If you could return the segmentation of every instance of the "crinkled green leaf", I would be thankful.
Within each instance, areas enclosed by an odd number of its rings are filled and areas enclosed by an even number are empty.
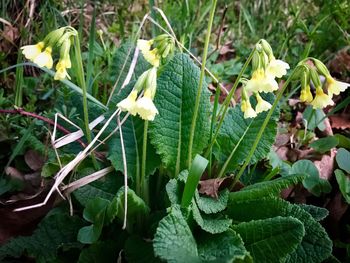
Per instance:
[[[264,198],[260,197],[255,199],[242,199],[230,200],[232,201],[228,206],[227,214],[234,220],[232,221],[242,222],[260,219],[265,219],[278,216],[285,216],[283,217],[291,216],[298,219],[303,223],[305,230],[305,235],[295,251],[286,258],[288,262],[321,262],[327,258],[331,254],[332,248],[332,243],[325,230],[308,212],[296,205],[290,204],[290,203],[279,198],[268,197]]]
[[[177,177],[176,179],[172,179],[167,183],[166,188],[167,195],[172,206],[173,205],[180,205],[181,203],[182,194],[184,189],[185,183],[187,179],[188,175],[188,170],[183,170]]]
[[[303,175],[290,175],[283,177],[279,178],[269,181],[258,183],[248,186],[237,192],[231,192],[229,198],[228,207],[232,206],[229,204],[237,200],[246,200],[251,199],[262,198],[268,196],[275,196],[279,194],[282,190],[298,183],[302,181],[306,177]]]
[[[79,201],[79,203],[85,207],[87,205],[88,201],[98,197],[111,201],[116,195],[118,191],[123,183],[123,177],[114,173],[112,173],[107,175],[101,179],[93,182],[78,189],[73,192],[74,197]]]
[[[205,213],[208,214],[216,213],[224,210],[227,206],[227,204],[229,196],[229,191],[226,189],[220,192],[219,191],[218,198],[216,199],[208,196],[202,195],[200,195],[197,190],[196,192],[195,197],[199,209]]]
[[[0,247],[0,262],[7,256],[16,257],[20,257],[25,252],[29,255],[34,257],[37,262],[47,262],[56,258],[57,250],[63,246],[79,247],[79,243],[76,241],[78,230],[83,224],[82,220],[76,216],[69,216],[68,213],[64,214],[60,212],[55,213],[51,212],[41,222],[31,236],[23,236],[12,239]]]
[[[236,150],[227,168],[228,171],[232,171],[240,164],[242,164],[249,152],[266,117],[267,112],[260,113],[257,117],[253,118],[245,119],[239,105],[234,108],[229,110],[224,120],[217,139],[217,144],[213,151],[216,158],[220,163],[224,163],[231,153],[233,149],[237,146]],[[266,127],[258,145],[250,162],[250,163],[254,163],[261,159],[266,157],[270,151],[272,144],[274,143],[277,130],[277,123],[279,116],[279,109],[277,108],[274,112],[269,122]],[[267,100],[271,101],[274,99],[270,95]]]
[[[178,207],[172,207],[170,213],[160,221],[155,234],[153,242],[154,251],[157,256],[163,260],[172,263],[195,262],[193,263],[199,262],[197,247],[196,242],[189,227],[180,210]]]
[[[151,141],[160,155],[162,161],[168,168],[176,173],[188,167],[188,153],[190,130],[199,81],[200,70],[186,54],[177,54],[164,68],[157,80],[157,90],[154,102],[159,112],[154,121],[150,123],[150,133]],[[197,154],[201,153],[207,144],[209,136],[210,118],[209,120],[210,106],[209,93],[207,89],[207,83],[204,82],[200,100],[192,151],[192,158]]]
[[[101,235],[104,222],[105,218],[106,210],[110,203],[110,201],[103,199],[99,197],[94,198],[96,199],[91,199],[87,204],[83,212],[83,216],[86,221],[92,223],[90,226],[86,226],[80,229],[78,233],[78,240],[82,243],[87,244],[91,244],[97,241]]]
[[[210,215],[204,214],[202,216],[197,206],[193,201],[192,203],[192,209],[193,217],[194,219],[201,228],[205,231],[212,234],[222,233],[228,230],[232,223],[232,220],[223,215],[219,214],[214,214]]]
[[[200,233],[197,239],[198,248],[198,252],[202,262],[214,263],[231,262],[253,262],[251,257],[248,252],[245,248],[241,237],[232,230],[227,230],[226,232],[214,235],[206,233]]]
[[[327,217],[329,213],[327,209],[324,208],[311,205],[303,204],[298,204],[298,206],[310,214],[316,221],[320,221]]]
[[[143,215],[149,213],[150,209],[149,208],[144,201],[144,200],[139,197],[132,189],[128,188],[127,194],[127,198],[128,206],[127,213],[128,223],[134,222],[137,216],[139,215]],[[118,192],[116,200],[118,208],[117,211],[117,217],[122,220],[124,219],[124,198],[125,194],[124,191],[124,187],[122,187]],[[111,214],[113,213],[111,212],[106,212]]]
[[[251,254],[255,262],[281,262],[287,255],[295,250],[300,243],[305,233],[303,225],[298,219],[291,217],[281,217],[276,217],[240,223],[232,227],[242,238],[246,248]]]

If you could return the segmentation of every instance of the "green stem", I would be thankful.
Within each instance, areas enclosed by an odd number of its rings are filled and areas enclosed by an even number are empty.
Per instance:
[[[83,100],[83,109],[84,117],[85,131],[88,143],[90,144],[92,139],[91,137],[91,133],[89,127],[88,103],[87,100],[87,89],[84,75],[84,71],[81,54],[79,35],[78,34],[75,38],[76,42],[74,46],[75,48],[75,55],[77,70],[77,77],[78,83],[82,90]],[[97,168],[97,164],[95,159],[93,153],[91,155],[95,168]]]
[[[208,154],[210,153],[211,149],[213,146],[218,135],[220,129],[223,123],[223,121],[229,107],[230,102],[234,94],[235,90],[236,90],[241,79],[251,60],[256,49],[257,48],[254,48],[243,66],[237,77],[233,86],[223,103],[223,107],[221,109],[219,113],[220,119],[219,124],[218,124],[214,135],[206,152],[204,156],[207,158]]]
[[[209,42],[211,34],[211,30],[213,22],[215,10],[216,8],[217,0],[212,0],[211,11],[210,9],[210,14],[207,31],[205,42],[204,50],[202,58],[201,73],[200,72],[199,86],[197,92],[194,110],[193,116],[191,124],[190,134],[189,141],[188,164],[188,168],[189,167],[191,166],[192,158],[192,152],[194,136],[199,107],[200,99],[203,87],[203,82],[205,75],[205,68],[208,51]]]
[[[222,168],[219,173],[218,177],[216,178],[222,178],[224,175],[228,166],[231,161],[231,160],[243,139],[250,128],[250,127],[254,120],[252,120],[249,125],[246,129],[241,137],[231,152],[229,156],[225,162]]]
[[[149,194],[148,184],[146,181],[146,166],[147,148],[147,144],[148,126],[148,122],[147,119],[144,123],[143,145],[142,153],[141,168],[141,176],[140,180],[141,196],[146,203],[147,204],[149,204],[149,198],[148,194]]]
[[[278,104],[281,99],[284,92],[287,87],[292,79],[295,73],[297,68],[293,70],[293,71],[279,91],[273,104],[265,119],[253,144],[250,151],[247,156],[243,165],[236,176],[235,177],[233,182],[232,185],[233,186],[237,183],[241,176],[244,172],[246,168],[249,164],[252,157],[258,145],[267,125],[270,119]]]
[[[220,92],[221,90],[219,85],[218,85],[215,92],[215,96],[213,110],[212,114],[210,132],[210,136],[209,141],[211,141],[213,133],[214,125],[217,114],[217,110],[219,102]],[[208,177],[211,178],[212,159],[212,146],[209,150],[209,162]]]
[[[15,106],[20,107],[22,107],[23,99],[23,67],[17,67],[16,70],[16,84],[15,89],[16,87],[15,94]],[[18,63],[22,60],[22,56],[21,52],[18,52],[17,63]]]

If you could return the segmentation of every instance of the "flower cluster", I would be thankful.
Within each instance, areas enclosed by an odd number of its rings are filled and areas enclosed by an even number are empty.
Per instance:
[[[137,45],[145,59],[154,67],[144,72],[138,79],[133,89],[128,96],[116,105],[123,111],[128,111],[132,116],[137,114],[143,119],[153,121],[158,112],[156,107],[153,102],[154,97],[156,93],[157,83],[156,81],[157,77],[157,71],[163,58],[164,59],[173,52],[175,45],[173,38],[172,38],[167,35],[160,35],[150,40],[144,40],[142,39],[138,40]],[[137,99],[138,94],[142,92],[144,89],[143,96]]]
[[[159,67],[161,59],[166,57],[173,52],[175,45],[174,39],[166,34],[162,34],[154,38],[155,39],[147,40],[139,39],[137,43],[137,47],[139,48],[142,53],[144,57],[149,63],[155,67]]]
[[[314,65],[312,66],[304,61],[306,60],[301,61],[298,66],[302,69],[300,73],[301,86],[300,101],[310,103],[314,109],[321,109],[334,104],[333,95],[338,95],[346,90],[350,85],[350,84],[343,82],[335,80],[330,74],[326,66],[319,60],[314,58],[310,58]],[[310,88],[311,82],[315,88],[315,97],[312,93]],[[320,80],[320,75],[324,76],[326,81],[323,86]],[[324,92],[324,88],[328,92],[326,93]]]
[[[153,102],[153,100],[156,90],[157,67],[152,67],[152,68],[144,72],[138,79],[133,89],[128,97],[118,103],[117,106],[123,111],[128,111],[130,114],[135,116],[137,113],[143,120],[154,120],[156,114],[158,114],[158,111]],[[144,93],[141,98],[137,99],[138,93],[139,93],[144,89]]]
[[[253,71],[251,79],[244,81],[244,86],[242,90],[242,98],[241,109],[244,113],[244,118],[253,118],[257,116],[257,114],[268,110],[273,106],[261,97],[259,93],[267,93],[272,92],[278,90],[278,84],[275,78],[280,78],[287,73],[289,66],[286,62],[276,59],[273,54],[271,47],[266,40],[260,40],[257,44],[255,50],[253,54],[252,65]],[[249,97],[252,93],[256,98],[257,104],[254,110],[251,105]]]
[[[71,38],[77,35],[76,30],[70,26],[62,27],[49,33],[43,40],[34,45],[29,45],[21,47],[22,53],[25,57],[27,59],[38,65],[40,67],[45,67],[49,69],[53,68],[53,63],[52,52],[55,47],[60,48],[60,55],[59,60],[56,65],[56,72],[54,78],[56,80],[61,80],[66,78],[71,79],[67,72],[67,69],[71,68],[71,62],[69,52],[73,39]]]
[[[153,102],[156,91],[157,83],[156,81],[157,77],[157,71],[163,58],[164,59],[173,52],[175,45],[173,38],[172,38],[167,35],[160,35],[150,40],[144,40],[142,39],[138,40],[137,45],[145,59],[154,67],[144,72],[138,79],[133,89],[128,97],[118,103],[117,106],[123,111],[128,111],[132,116],[137,114],[143,119],[153,121],[158,112],[156,107]],[[144,90],[143,96],[137,99],[138,94],[142,92]]]

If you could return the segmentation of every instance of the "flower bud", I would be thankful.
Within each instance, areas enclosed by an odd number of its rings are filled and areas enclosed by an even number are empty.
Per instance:
[[[320,74],[321,74],[327,77],[328,76],[330,76],[330,74],[327,68],[324,64],[324,63],[317,59],[313,58],[313,61],[316,67]]]
[[[49,46],[54,47],[57,43],[64,33],[66,27],[62,27],[60,28],[55,30],[51,32],[45,37],[44,41],[46,46]]]
[[[253,72],[257,70],[260,66],[260,56],[258,51],[254,51],[252,58],[252,70]]]
[[[261,45],[264,51],[267,55],[269,58],[273,57],[273,52],[271,47],[269,43],[264,39],[261,40]]]
[[[313,83],[316,87],[321,87],[321,82],[318,74],[316,70],[312,68],[309,68],[310,77]]]
[[[151,98],[153,99],[155,95],[157,83],[156,84],[157,74],[157,67],[152,67],[149,71],[148,69],[148,73],[146,81],[146,90],[150,90],[151,94]]]

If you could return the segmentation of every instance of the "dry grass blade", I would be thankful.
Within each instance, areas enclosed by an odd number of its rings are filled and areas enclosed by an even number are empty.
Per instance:
[[[86,176],[71,183],[65,186],[61,187],[61,189],[63,192],[65,196],[67,196],[74,191],[79,188],[86,185],[103,177],[114,170],[115,169],[111,166]]]
[[[59,138],[54,141],[54,147],[59,148],[61,147],[77,140],[84,136],[84,132],[78,127],[79,129],[78,131],[65,135],[60,138]],[[105,119],[103,115],[101,115],[90,123],[89,125],[89,129],[92,130],[94,128]],[[60,117],[62,117],[61,115]]]
[[[119,128],[120,138],[122,153],[123,162],[124,174],[124,214],[124,218],[123,225],[122,229],[126,229],[127,219],[127,196],[128,186],[127,177],[128,179],[127,172],[127,164],[125,151],[124,142],[121,124],[120,120],[120,116],[118,116],[117,119],[118,126]]]

